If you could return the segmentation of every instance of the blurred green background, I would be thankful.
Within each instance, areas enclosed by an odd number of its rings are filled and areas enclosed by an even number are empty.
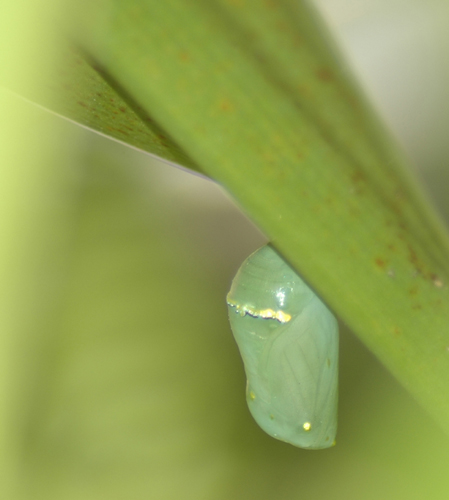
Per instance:
[[[101,499],[214,500],[241,499],[448,499],[449,489],[449,439],[344,326],[341,330],[339,433],[336,447],[323,451],[305,451],[271,439],[252,420],[245,403],[243,367],[228,324],[225,297],[231,280],[243,259],[266,240],[219,187],[207,180],[176,169],[39,110],[25,110],[29,131],[18,130],[19,138],[27,137],[27,153],[20,157],[24,169],[17,182],[8,184],[7,168],[2,168],[3,182],[19,201],[3,234],[18,237],[16,247],[4,250],[6,264],[0,270],[13,284],[4,294],[3,306],[11,318],[3,323],[2,360],[11,355],[2,365],[3,437],[1,465],[13,484],[4,498],[79,500]],[[431,99],[444,103],[420,120],[427,107],[418,102],[416,109],[387,107],[393,85],[373,85],[370,91],[415,163],[419,176],[443,214],[449,215],[446,186],[448,67],[433,76],[418,70],[405,86],[412,97],[440,74],[447,79],[432,89]],[[341,8],[358,5],[357,16],[332,17],[332,8],[326,11],[327,20],[335,25],[343,44],[378,46],[374,32],[386,43],[385,32],[362,29],[364,24],[404,18],[384,11],[373,16],[369,3],[341,1]],[[422,41],[424,30],[440,50],[449,55],[449,39],[435,34],[442,21],[435,1],[435,24],[414,33]],[[382,82],[399,81],[402,74],[393,63],[393,74],[384,69]],[[51,155],[38,161],[34,152],[46,147]],[[391,43],[382,52],[395,60]],[[424,128],[404,129],[399,123],[420,125]],[[395,1],[396,10],[412,3]],[[38,128],[36,144],[30,139]],[[356,65],[356,50],[350,55]]]

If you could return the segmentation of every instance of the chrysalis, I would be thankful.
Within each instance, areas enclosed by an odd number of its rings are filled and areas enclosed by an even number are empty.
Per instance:
[[[235,276],[227,300],[230,321],[232,330],[243,360],[247,379],[246,395],[249,409],[259,426],[271,436],[299,447],[311,449],[327,448],[334,444],[337,426],[338,374],[338,326],[335,317],[289,265],[269,246],[264,246],[246,259]]]

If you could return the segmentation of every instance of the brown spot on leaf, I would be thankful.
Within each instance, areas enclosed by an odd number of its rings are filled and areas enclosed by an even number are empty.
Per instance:
[[[179,55],[179,59],[183,62],[189,62],[191,58],[190,59],[190,54],[186,51],[181,51]]]
[[[443,287],[443,283],[441,279],[435,274],[431,274],[431,278],[433,283],[436,287],[441,288]]]
[[[333,80],[334,78],[333,72],[328,68],[319,68],[321,69],[317,70],[316,74],[319,79],[324,82],[329,82]]]
[[[281,31],[284,32],[288,30],[288,26],[287,22],[286,22],[282,20],[276,23],[276,27]]]
[[[415,269],[417,273],[422,274],[422,266],[415,251],[412,246],[408,243],[409,256],[409,260]]]
[[[383,270],[385,269],[386,265],[386,261],[383,259],[379,257],[375,259],[375,262],[376,266]]]
[[[265,3],[266,7],[272,9],[278,7],[278,0],[265,0]]]
[[[308,86],[301,84],[297,86],[297,88],[298,92],[305,97],[306,97],[310,95],[310,89]]]
[[[226,112],[233,111],[234,107],[232,103],[228,100],[226,99],[222,99],[224,100],[221,100],[219,105],[220,109]]]
[[[351,179],[354,184],[358,184],[365,181],[365,176],[363,172],[359,170],[357,170],[351,174]]]

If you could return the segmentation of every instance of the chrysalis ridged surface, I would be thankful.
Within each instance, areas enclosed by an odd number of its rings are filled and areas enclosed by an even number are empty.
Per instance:
[[[338,380],[338,326],[335,317],[298,275],[278,254],[271,246],[264,246],[246,259],[235,276],[227,300],[231,327],[243,360],[247,379],[247,402],[251,413],[261,428],[271,436],[299,447],[311,449],[327,448],[334,444],[337,426]]]

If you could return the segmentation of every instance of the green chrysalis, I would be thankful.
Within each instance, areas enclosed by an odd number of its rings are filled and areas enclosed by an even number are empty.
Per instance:
[[[246,397],[251,414],[262,429],[273,437],[299,447],[311,449],[328,448],[334,444],[337,426],[338,378],[338,326],[335,317],[298,275],[270,246],[264,246],[246,259],[235,276],[227,300],[230,321],[232,330],[243,360],[247,378]]]

